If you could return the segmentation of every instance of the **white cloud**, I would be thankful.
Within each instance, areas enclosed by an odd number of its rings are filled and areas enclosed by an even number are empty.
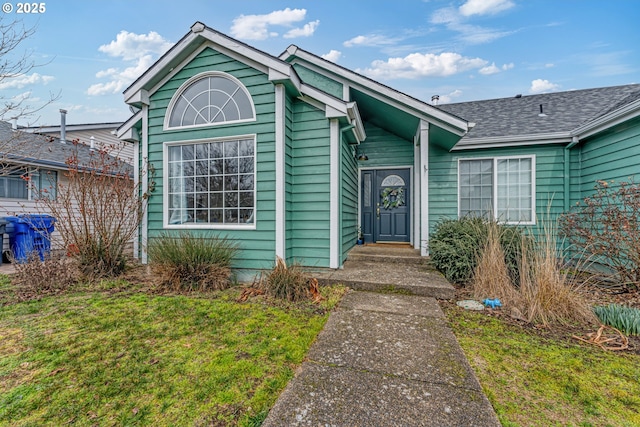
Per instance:
[[[306,24],[301,28],[296,28],[289,31],[282,37],[284,38],[308,37],[313,35],[315,31],[319,25],[320,21],[316,20]]]
[[[97,83],[90,86],[87,90],[87,95],[95,96],[119,93],[124,90],[127,86],[141,75],[153,64],[154,60],[151,55],[147,55],[138,59],[133,65],[122,70],[117,68],[111,68],[97,72],[96,77],[100,79],[105,78],[110,80],[104,83]]]
[[[499,11],[506,10],[514,5],[509,1],[501,0],[469,0],[458,9],[451,7],[442,8],[437,10],[431,15],[430,22],[436,25],[444,25],[449,30],[459,33],[459,39],[464,42],[470,44],[481,44],[490,42],[513,33],[513,31],[504,31],[472,25],[467,22],[473,15],[479,15],[496,13]]]
[[[364,46],[371,47],[376,47],[392,45],[398,42],[399,39],[387,37],[382,35],[373,34],[369,35],[360,35],[353,38],[344,42],[343,45],[346,47]]]
[[[124,61],[134,60],[150,54],[161,54],[167,51],[173,45],[153,30],[147,34],[137,34],[128,32],[123,30],[116,36],[116,40],[112,40],[109,44],[102,45],[97,49],[101,52],[108,54],[109,56],[122,58]]]
[[[461,6],[459,8],[460,13],[464,16],[481,15],[493,15],[513,7],[514,3],[509,0],[469,0]]]
[[[321,55],[322,58],[329,61],[336,63],[340,59],[342,54],[340,51],[334,50],[330,50],[327,54]]]
[[[108,79],[108,81],[91,85],[87,90],[88,95],[95,96],[119,93],[149,68],[157,57],[171,48],[172,44],[157,33],[152,31],[147,34],[136,34],[125,31],[121,31],[111,43],[100,46],[98,50],[110,56],[122,59],[128,66],[124,69],[113,67],[96,72],[96,79]]]
[[[247,40],[264,40],[268,38],[278,36],[277,32],[270,31],[269,26],[283,26],[287,27],[304,20],[307,12],[306,9],[293,9],[287,8],[283,10],[274,11],[268,14],[260,15],[241,15],[233,20],[231,31],[231,35],[237,38]],[[310,23],[306,24],[304,28],[309,27],[313,32],[319,21],[313,21],[317,24]]]
[[[488,62],[480,58],[473,58],[465,57],[456,53],[446,52],[437,55],[433,54],[429,54],[413,53],[403,58],[390,58],[386,61],[378,60],[373,62],[370,68],[358,71],[373,78],[387,79],[402,78],[437,77],[449,76],[473,69],[484,67]]]
[[[552,83],[550,81],[543,79],[536,79],[531,82],[531,86],[529,90],[530,93],[535,94],[551,92],[558,90],[560,87],[560,85]]]
[[[492,65],[486,66],[484,67],[479,70],[479,73],[485,75],[490,75],[498,73],[501,71],[500,68],[495,65],[495,63],[490,64]]]
[[[21,89],[25,87],[39,84],[43,84],[45,85],[51,81],[54,80],[54,76],[43,75],[36,73],[28,74],[23,74],[12,76],[3,76],[0,80],[0,89]]]
[[[457,89],[448,94],[439,96],[439,103],[442,104],[454,102],[455,99],[460,97],[463,93],[461,90]]]
[[[502,68],[503,71],[506,71],[514,68],[514,63],[511,63],[507,64],[503,64],[501,68]]]
[[[551,68],[555,67],[555,64],[551,63],[548,63],[543,67],[547,68]]]

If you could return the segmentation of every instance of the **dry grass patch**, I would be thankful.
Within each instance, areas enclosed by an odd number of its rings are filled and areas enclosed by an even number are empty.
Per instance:
[[[546,224],[543,233],[536,239],[522,239],[521,244],[518,280],[515,284],[509,273],[505,260],[505,255],[501,245],[501,228],[494,221],[488,225],[488,236],[474,275],[473,290],[476,298],[500,298],[506,309],[510,310],[514,317],[521,318],[529,322],[543,325],[580,323],[581,324],[596,324],[597,320],[588,303],[584,300],[579,291],[581,284],[575,282],[576,275],[570,274],[570,270],[561,266],[562,255],[558,250],[555,225]]]

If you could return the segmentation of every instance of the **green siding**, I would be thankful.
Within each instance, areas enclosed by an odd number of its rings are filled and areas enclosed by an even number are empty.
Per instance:
[[[406,140],[390,133],[372,124],[365,122],[365,131],[367,136],[366,140],[358,146],[358,152],[367,154],[368,161],[359,161],[358,166],[362,168],[370,168],[390,166],[412,166],[414,163],[414,150],[412,141]]]
[[[340,223],[342,228],[341,233],[341,263],[346,260],[348,252],[355,244],[357,237],[358,211],[358,177],[357,162],[352,154],[352,147],[342,137],[341,156],[341,170],[340,174],[341,184],[341,204]]]
[[[149,118],[149,159],[156,171],[156,190],[149,199],[149,221],[148,225],[149,237],[153,238],[163,231],[163,142],[174,141],[183,141],[251,134],[256,134],[257,146],[256,154],[257,158],[256,183],[257,190],[256,230],[199,230],[193,229],[194,233],[205,236],[222,236],[230,238],[238,242],[241,250],[234,267],[241,269],[259,269],[270,268],[273,264],[275,248],[274,236],[275,200],[275,159],[274,155],[275,143],[275,129],[274,125],[275,109],[274,87],[265,74],[227,56],[207,48],[202,52],[153,94],[150,101]],[[254,122],[206,127],[195,129],[164,131],[163,126],[166,109],[174,93],[186,80],[199,73],[212,70],[223,71],[236,77],[246,86],[254,102],[257,118]],[[170,232],[180,233],[179,229]]]
[[[638,167],[640,163],[640,119],[636,119],[615,127],[608,131],[593,138],[578,146],[573,150],[579,152],[577,160],[579,167],[579,199],[574,201],[574,203],[587,197],[593,193],[596,181],[601,180],[620,182],[635,180],[636,183],[640,174]]]
[[[291,211],[287,212],[292,221],[290,230],[291,256],[307,266],[318,267],[329,267],[330,235],[330,137],[329,122],[323,112],[299,100],[293,104],[292,112],[293,118],[292,129],[293,133],[292,144],[292,164]]]
[[[337,98],[342,99],[343,97],[343,86],[342,84],[323,75],[315,72],[299,64],[294,64],[293,67],[304,83],[308,84],[325,92],[332,95]]]
[[[461,151],[451,152],[435,144],[431,144],[429,152],[429,223],[431,232],[438,221],[449,218],[457,218],[458,212],[458,200],[457,167],[459,159],[479,158],[509,156],[522,156],[535,155],[536,183],[536,214],[538,221],[547,216],[548,211],[552,217],[562,212],[564,207],[564,147],[559,145],[532,146]]]

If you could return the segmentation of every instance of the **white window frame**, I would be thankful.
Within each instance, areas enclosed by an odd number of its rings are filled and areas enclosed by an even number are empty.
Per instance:
[[[493,219],[502,223],[510,225],[536,225],[536,155],[524,155],[518,156],[514,155],[512,156],[482,157],[477,157],[459,158],[457,168],[457,192],[458,218],[461,218],[461,210],[460,169],[460,163],[464,161],[475,161],[490,160],[494,163],[492,172],[493,176],[492,187],[492,205],[491,207]],[[505,221],[499,218],[497,213],[498,199],[497,182],[498,184],[498,161],[503,160],[509,160],[516,159],[520,160],[527,159],[531,159],[531,221]]]
[[[242,82],[230,74],[218,71],[208,71],[195,75],[182,84],[174,94],[171,99],[165,113],[163,130],[175,130],[211,127],[250,122],[255,122],[257,119],[255,107],[252,96]],[[240,89],[245,93],[249,100],[252,112],[252,118],[210,123],[204,123],[195,125],[179,126],[170,126],[170,119],[172,112],[183,93],[190,85],[199,80],[210,77],[222,77],[230,80],[237,84]]]
[[[228,137],[212,138],[165,142],[163,144],[163,225],[164,229],[207,229],[230,230],[256,230],[258,209],[257,206],[257,175],[257,134],[247,134]],[[235,224],[213,223],[198,223],[198,222],[179,224],[170,224],[169,218],[169,148],[174,146],[185,145],[193,145],[216,142],[243,140],[253,139],[254,159],[253,169],[254,179],[253,197],[254,201],[254,219],[252,223],[239,223]]]

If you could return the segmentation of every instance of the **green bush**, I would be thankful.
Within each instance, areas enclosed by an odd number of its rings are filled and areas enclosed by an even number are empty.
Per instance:
[[[465,217],[466,218],[443,220],[436,225],[429,242],[429,253],[435,267],[451,282],[465,284],[470,281],[476,268],[481,251],[487,242],[488,230],[488,223],[485,219]],[[505,260],[513,283],[519,283],[519,264],[523,241],[527,239],[519,228],[512,226],[498,225],[501,244],[505,253]]]
[[[611,304],[607,306],[598,306],[594,307],[594,312],[603,324],[613,327],[629,335],[640,335],[640,310],[635,308],[615,304]]]
[[[230,265],[238,250],[237,244],[225,238],[196,236],[191,233],[183,232],[178,237],[164,234],[150,240],[148,251],[151,264],[154,270],[162,275],[164,285],[176,290],[220,290],[228,287],[231,272]]]

